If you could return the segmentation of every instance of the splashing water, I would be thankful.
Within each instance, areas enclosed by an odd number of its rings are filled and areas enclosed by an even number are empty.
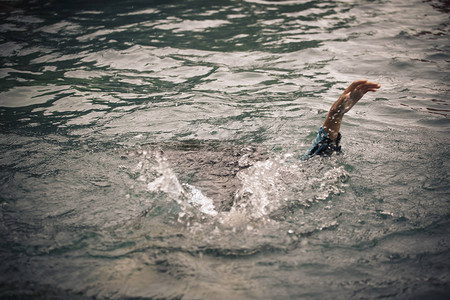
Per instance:
[[[169,1],[69,1],[0,1],[0,298],[191,299],[323,299],[379,298],[404,299],[449,298],[449,140],[449,21],[447,0],[323,1],[209,0]],[[364,98],[348,113],[343,124],[343,155],[327,159],[317,158],[304,162],[295,159],[312,141],[331,104],[350,81],[363,78],[381,83],[381,90]]]
[[[272,157],[266,160],[253,162],[250,167],[239,170],[234,176],[239,182],[239,188],[235,191],[232,207],[228,210],[214,206],[214,200],[204,195],[201,189],[192,184],[180,181],[161,151],[153,151],[143,151],[135,171],[141,172],[137,180],[145,180],[150,177],[147,187],[150,192],[163,192],[167,198],[175,200],[181,210],[179,219],[180,223],[187,214],[198,215],[197,211],[211,217],[216,217],[216,221],[222,224],[232,224],[236,225],[236,221],[241,217],[242,222],[249,223],[254,222],[258,223],[272,218],[289,206],[294,206],[300,209],[310,207],[314,202],[326,200],[332,195],[343,192],[348,175],[343,166],[338,166],[332,162],[320,159],[309,162],[296,161],[289,159],[290,155],[283,157]],[[220,184],[209,188],[221,189]]]

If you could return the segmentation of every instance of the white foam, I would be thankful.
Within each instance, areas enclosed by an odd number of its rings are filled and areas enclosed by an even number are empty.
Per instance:
[[[157,154],[156,159],[158,163],[157,170],[161,175],[146,185],[149,191],[161,191],[165,193],[180,204],[186,204],[186,202],[203,213],[209,215],[214,216],[218,214],[214,207],[213,200],[203,195],[201,191],[194,186],[186,183],[182,184],[181,185],[176,175],[170,167],[166,160]]]
[[[198,209],[203,213],[214,216],[218,214],[214,207],[213,200],[203,195],[203,193],[198,189],[194,186],[186,183],[182,185],[187,188],[189,192],[188,202]]]
[[[176,175],[169,166],[167,162],[162,156],[156,155],[156,159],[158,163],[157,170],[161,175],[147,185],[147,188],[151,191],[160,191],[164,192],[174,199],[178,202],[182,202],[180,198],[185,194],[185,192]]]

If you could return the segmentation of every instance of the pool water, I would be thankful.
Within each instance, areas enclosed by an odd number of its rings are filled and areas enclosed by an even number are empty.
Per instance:
[[[450,292],[450,192],[449,177],[450,5],[445,0],[313,1],[302,0],[70,1],[0,1],[0,298],[12,299],[448,299]],[[381,90],[366,95],[345,117],[341,128],[343,153],[301,161],[301,154],[310,146],[332,103],[353,80],[367,79],[381,84]]]

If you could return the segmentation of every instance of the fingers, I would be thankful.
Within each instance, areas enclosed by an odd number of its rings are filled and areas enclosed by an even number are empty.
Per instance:
[[[381,87],[379,84],[371,82],[366,82],[363,86],[367,88],[377,89]]]
[[[376,83],[370,82],[369,82],[366,80],[356,80],[358,81],[354,81],[344,92],[344,94],[351,92],[352,92],[358,89],[362,92],[365,93],[368,91],[376,91],[376,89],[380,88],[380,85]]]
[[[344,92],[344,94],[351,92],[356,89],[356,88],[362,84],[368,83],[367,82],[367,80],[357,80],[359,81],[354,81]]]
[[[330,111],[334,110],[333,111],[338,114],[342,115],[349,111],[368,91],[374,92],[381,87],[379,84],[366,81],[368,80],[359,80],[353,82],[343,93],[341,96],[335,103]]]
[[[366,82],[358,87],[362,93],[365,93],[369,91],[374,92],[379,88],[382,87],[379,84],[370,82]]]

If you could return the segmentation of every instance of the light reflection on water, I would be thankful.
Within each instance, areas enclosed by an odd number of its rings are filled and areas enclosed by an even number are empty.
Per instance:
[[[1,170],[0,227],[1,297],[30,295],[35,298],[62,297],[201,299],[281,299],[374,298],[447,297],[449,292],[448,229],[448,62],[448,10],[444,1],[271,1],[259,0],[210,2],[197,0],[164,2],[99,2],[19,1],[2,4],[0,31],[0,78]],[[329,107],[347,84],[362,77],[381,83],[383,89],[366,97],[348,114],[342,127],[344,154],[328,159],[299,160],[299,156],[310,144]],[[255,145],[268,153],[252,157],[238,152]]]

